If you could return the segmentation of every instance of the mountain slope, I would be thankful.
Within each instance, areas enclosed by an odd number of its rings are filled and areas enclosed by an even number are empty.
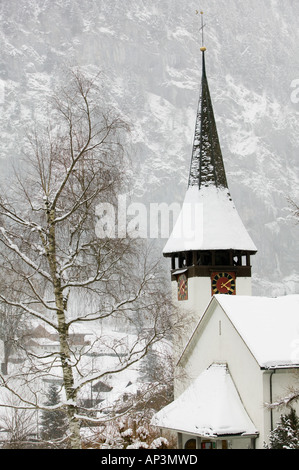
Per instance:
[[[41,120],[46,108],[45,100],[68,66],[80,66],[89,71],[103,70],[105,78],[108,98],[132,124],[132,139],[129,146],[136,172],[132,201],[182,203],[187,183],[201,74],[200,45],[198,2],[129,0],[124,3],[113,0],[12,0],[0,4],[0,47],[2,52],[0,62],[1,147],[0,152],[2,173],[7,171],[9,160],[20,158],[24,133],[34,119]],[[298,118],[299,104],[293,102],[291,82],[299,77],[299,60],[297,52],[299,3],[294,0],[287,0],[282,10],[279,0],[256,0],[241,3],[234,0],[205,0],[200,3],[205,15],[205,36],[207,72],[229,184],[235,204],[259,251],[253,265],[255,293],[269,295],[299,292],[297,262],[299,258],[298,229],[291,217],[288,198],[299,200]],[[166,240],[156,240],[158,251]],[[165,269],[170,268],[165,260]]]

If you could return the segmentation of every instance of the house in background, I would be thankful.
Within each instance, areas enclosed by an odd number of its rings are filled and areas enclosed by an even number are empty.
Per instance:
[[[251,258],[257,250],[238,214],[229,191],[205,68],[205,50],[202,46],[202,88],[197,115],[188,186],[183,206],[172,233],[162,253],[171,259],[171,274],[173,298],[185,320],[186,326],[182,339],[178,338],[174,340],[176,366],[174,400],[155,415],[151,421],[154,426],[175,431],[178,437],[178,448],[224,449],[263,448],[270,432],[275,426],[282,412],[265,405],[287,395],[290,387],[299,385],[299,295],[272,298],[254,297],[251,292]]]
[[[60,348],[58,333],[51,328],[51,330],[40,324],[38,324],[32,331],[26,343],[26,348],[35,352],[43,353],[48,352],[52,353],[55,352],[59,352]],[[82,351],[87,348],[90,344],[90,340],[87,336],[91,337],[92,333],[90,332],[82,331],[81,332],[79,328],[78,331],[72,331],[69,333],[70,341],[70,345],[73,351]]]

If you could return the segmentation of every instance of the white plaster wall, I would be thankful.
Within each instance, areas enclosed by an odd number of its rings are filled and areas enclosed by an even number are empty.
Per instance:
[[[186,320],[184,329],[181,333],[181,337],[177,339],[176,343],[177,347],[176,358],[182,352],[190,337],[210,302],[212,297],[211,290],[211,281],[210,277],[192,277],[188,279],[188,300],[182,301],[178,301],[177,288],[177,281],[172,281],[172,290],[173,300],[180,310],[182,315]],[[252,291],[251,284],[251,277],[245,278],[237,278],[236,285],[236,289],[237,295],[251,295]]]
[[[251,277],[240,277],[236,279],[236,295],[252,295],[252,284]]]
[[[174,354],[175,358],[179,357],[183,351],[190,337],[207,307],[211,299],[211,283],[210,278],[198,277],[188,278],[188,300],[178,301],[177,281],[172,281],[172,295],[174,304],[179,308],[180,314],[184,320],[184,327],[179,336],[174,342],[175,350]]]

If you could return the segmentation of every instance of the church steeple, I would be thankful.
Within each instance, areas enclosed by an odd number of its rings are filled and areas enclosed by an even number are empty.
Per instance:
[[[232,200],[228,187],[225,170],[207,78],[205,63],[205,47],[202,47],[202,77],[201,92],[196,119],[188,186],[182,209],[171,235],[163,251],[164,256],[170,256],[180,253],[208,250],[229,250],[242,252],[255,253],[257,250],[240,218]],[[190,230],[185,229],[188,224]]]
[[[227,188],[227,182],[220,144],[212,104],[206,72],[205,61],[205,47],[202,47],[202,74],[201,93],[198,106],[192,154],[189,177],[188,186],[196,186],[200,189],[203,186],[215,185],[217,187]]]
[[[163,256],[172,258],[171,275],[175,295],[186,315],[191,311],[195,312],[195,317],[202,314],[213,294],[236,294],[251,295],[251,255],[255,254],[257,250],[236,209],[229,191],[211,98],[207,79],[205,59],[205,47],[202,47],[202,71],[201,92],[198,106],[187,190],[182,208],[173,230],[163,250]],[[192,319],[187,323],[192,329]]]

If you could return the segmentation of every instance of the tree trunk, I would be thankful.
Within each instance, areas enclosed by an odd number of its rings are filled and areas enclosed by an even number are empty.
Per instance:
[[[70,444],[72,449],[81,449],[80,424],[75,415],[77,410],[76,403],[77,397],[77,393],[74,389],[74,382],[73,371],[71,365],[71,356],[69,346],[69,337],[67,328],[64,319],[64,312],[59,310],[58,314],[60,327],[59,326],[60,349],[60,353],[63,375],[63,380],[65,389],[67,404],[67,412],[69,424],[70,438]]]
[[[48,260],[53,282],[56,310],[60,348],[60,354],[63,376],[63,383],[65,390],[67,405],[67,412],[69,424],[70,438],[70,445],[72,449],[81,449],[80,427],[80,423],[76,416],[77,406],[76,408],[77,392],[74,388],[74,381],[73,370],[71,364],[71,352],[69,346],[69,334],[67,322],[66,323],[65,306],[63,296],[63,290],[60,277],[57,268],[56,246],[55,215],[55,210],[47,211],[47,217],[49,229],[49,235],[47,248]]]
[[[69,424],[70,438],[71,449],[81,449],[80,424],[76,416],[77,406],[76,408],[77,393],[74,389],[74,381],[73,372],[71,364],[71,355],[69,347],[69,338],[67,326],[65,320],[65,315],[63,310],[58,310],[57,316],[58,316],[60,347],[60,353],[63,375],[63,380],[65,389],[67,404],[67,412]],[[59,305],[61,301],[61,296],[59,296]]]
[[[76,408],[69,405],[68,410],[69,425],[70,435],[70,445],[71,449],[81,449],[80,423],[79,420],[74,416],[75,414]]]

